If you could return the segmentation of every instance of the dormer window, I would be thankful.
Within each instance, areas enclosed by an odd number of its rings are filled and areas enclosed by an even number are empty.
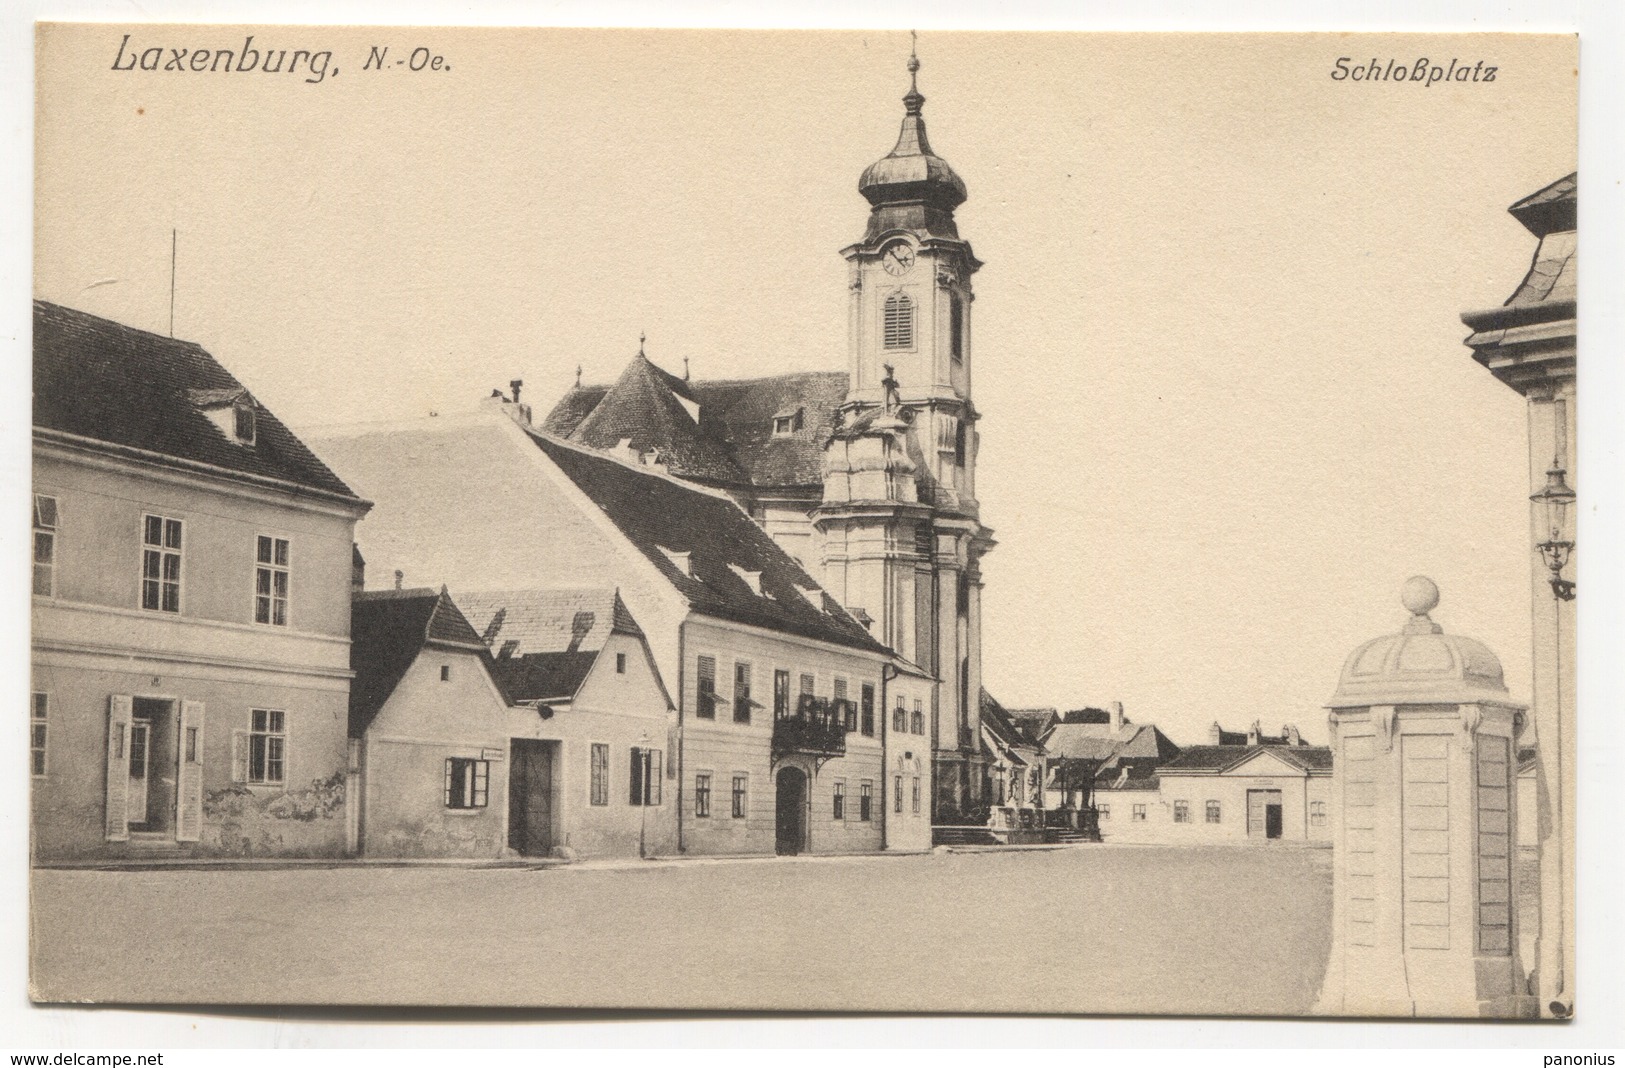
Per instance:
[[[256,411],[250,403],[240,401],[233,406],[234,422],[234,436],[239,443],[247,445],[254,445],[256,437]]]
[[[905,293],[894,293],[885,300],[883,312],[883,344],[886,349],[911,349],[914,345],[914,309],[913,302]]]
[[[190,399],[196,408],[215,425],[223,436],[240,445],[251,446],[255,444],[257,433],[257,406],[251,395],[240,387],[188,390]]]
[[[761,584],[761,572],[744,569],[733,564],[728,564],[729,569],[748,586],[755,595],[762,596],[763,592]]]
[[[773,422],[773,436],[778,437],[789,436],[803,429],[804,425],[804,409],[799,407],[793,410],[785,410],[775,415]]]

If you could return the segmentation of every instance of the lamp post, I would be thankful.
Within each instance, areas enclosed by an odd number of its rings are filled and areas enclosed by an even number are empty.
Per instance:
[[[1575,545],[1573,540],[1562,538],[1567,526],[1568,507],[1577,500],[1577,494],[1565,482],[1566,471],[1560,466],[1560,460],[1554,457],[1553,466],[1547,471],[1547,485],[1530,497],[1531,501],[1543,506],[1546,526],[1550,533],[1549,538],[1536,546],[1551,574],[1550,583],[1555,599],[1569,602],[1575,598],[1575,582],[1561,578],[1561,574]]]

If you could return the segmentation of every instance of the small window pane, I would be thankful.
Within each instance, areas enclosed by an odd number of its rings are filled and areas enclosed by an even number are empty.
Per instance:
[[[263,563],[269,563],[272,559],[272,539],[260,535],[257,539],[257,561]]]
[[[145,519],[144,540],[147,545],[162,545],[162,536],[163,522],[161,518],[156,516],[147,516]]]

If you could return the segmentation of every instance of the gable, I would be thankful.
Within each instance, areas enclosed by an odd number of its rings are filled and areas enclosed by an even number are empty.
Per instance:
[[[1256,746],[1253,753],[1232,766],[1223,770],[1221,774],[1227,776],[1305,777],[1308,773],[1305,769],[1292,763],[1273,752],[1271,747]]]

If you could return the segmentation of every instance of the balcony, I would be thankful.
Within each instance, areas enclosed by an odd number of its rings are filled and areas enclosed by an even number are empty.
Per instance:
[[[811,755],[823,759],[844,756],[846,751],[846,703],[822,699],[811,695],[801,695],[795,710],[775,714],[772,739],[772,755],[775,760],[791,754]]]

